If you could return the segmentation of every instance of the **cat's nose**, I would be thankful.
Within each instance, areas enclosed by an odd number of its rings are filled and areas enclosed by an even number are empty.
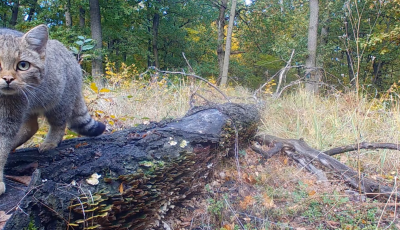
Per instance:
[[[10,84],[14,79],[15,81],[15,78],[11,76],[4,76],[2,77],[4,81],[5,80],[7,84]]]

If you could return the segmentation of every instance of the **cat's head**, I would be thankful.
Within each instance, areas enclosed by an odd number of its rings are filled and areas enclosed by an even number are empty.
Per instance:
[[[4,95],[25,94],[26,96],[39,85],[42,79],[42,73],[44,73],[46,47],[48,39],[48,28],[43,24],[32,29],[22,36],[17,36],[14,34],[5,33],[2,36],[0,32],[0,95]]]

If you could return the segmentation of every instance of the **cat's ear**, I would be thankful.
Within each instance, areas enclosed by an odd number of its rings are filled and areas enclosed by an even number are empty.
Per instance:
[[[48,32],[48,27],[45,25],[40,25],[33,28],[26,33],[22,38],[22,42],[26,44],[28,48],[32,49],[38,52],[41,56],[45,54],[46,45],[48,40],[49,35]]]

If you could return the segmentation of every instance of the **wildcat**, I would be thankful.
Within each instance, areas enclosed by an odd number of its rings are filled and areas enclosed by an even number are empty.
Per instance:
[[[38,130],[37,116],[43,115],[51,126],[45,140],[39,147],[40,152],[55,148],[63,138],[66,126],[82,135],[89,136],[96,136],[102,134],[105,129],[105,125],[92,119],[89,114],[82,95],[82,71],[77,61],[70,51],[57,41],[49,39],[47,26],[39,25],[24,34],[20,32],[8,29],[0,29],[0,195],[5,192],[5,184],[3,178],[4,168],[9,152],[30,139]]]

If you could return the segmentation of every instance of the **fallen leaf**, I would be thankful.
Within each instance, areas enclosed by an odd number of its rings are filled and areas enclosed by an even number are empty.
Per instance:
[[[244,196],[244,200],[239,202],[240,207],[243,209],[247,209],[248,206],[254,204],[254,198],[251,196],[246,196],[245,198]]]
[[[224,229],[229,230],[234,230],[235,224],[233,223],[231,224],[225,224],[223,227]]]
[[[308,194],[310,196],[312,196],[316,194],[316,191],[312,190],[313,191],[309,191]]]
[[[330,226],[330,227],[335,229],[340,227],[340,222],[330,221],[329,220],[325,222]]]
[[[31,180],[31,176],[10,176],[6,175],[5,177],[11,180],[18,182],[27,186],[30,184]]]
[[[119,186],[119,192],[122,194],[124,191],[124,182],[122,182]]]
[[[285,166],[286,165],[288,164],[288,158],[286,157],[283,162]]]
[[[12,215],[7,215],[4,211],[0,211],[0,229],[3,229],[7,221],[11,216]]]
[[[267,208],[272,208],[277,206],[274,203],[273,199],[268,196],[267,194],[263,194],[263,205]]]

